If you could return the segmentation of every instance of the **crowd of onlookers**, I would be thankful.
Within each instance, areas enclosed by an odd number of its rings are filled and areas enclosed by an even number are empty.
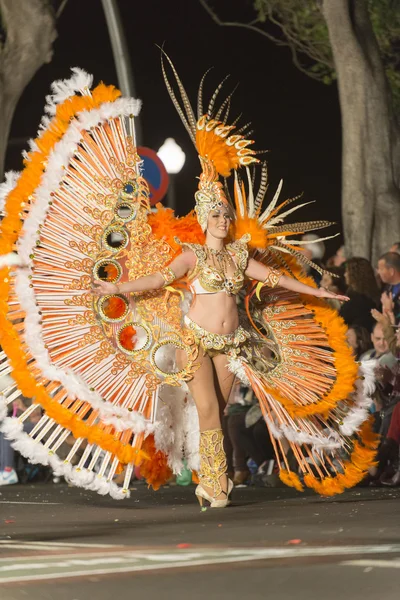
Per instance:
[[[308,274],[320,285],[334,292],[348,296],[349,300],[343,304],[333,299],[328,301],[341,315],[348,327],[347,340],[359,362],[374,360],[375,390],[370,410],[373,417],[375,431],[381,435],[376,467],[370,468],[367,484],[396,486],[400,484],[400,462],[399,458],[400,436],[400,242],[392,244],[373,266],[366,258],[346,256],[344,247],[340,247],[334,256],[324,261],[325,248],[323,242],[316,241],[312,234],[307,234],[304,239],[312,243],[305,246],[304,255],[323,269],[328,269],[330,273],[321,273],[307,266]],[[235,485],[277,485],[279,481],[270,437],[259,406],[252,390],[242,385],[236,385],[224,413],[223,425],[229,474],[233,479]],[[17,483],[19,479],[42,475],[44,479],[51,479],[51,473],[33,467],[18,457],[9,443],[0,432],[0,486]],[[41,415],[39,407],[24,422],[25,432],[30,432]],[[15,416],[25,408],[23,401],[13,402],[11,410]],[[3,380],[0,384],[0,392],[8,383]]]

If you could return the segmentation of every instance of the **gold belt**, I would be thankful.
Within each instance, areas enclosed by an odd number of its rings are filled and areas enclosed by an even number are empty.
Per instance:
[[[186,325],[193,333],[196,341],[205,351],[211,355],[222,353],[228,353],[239,354],[240,348],[251,336],[240,324],[233,332],[226,334],[211,333],[198,325],[188,317],[184,316],[184,321]]]

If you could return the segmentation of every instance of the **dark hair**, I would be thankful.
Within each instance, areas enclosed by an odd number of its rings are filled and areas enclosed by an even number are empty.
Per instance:
[[[367,296],[374,301],[377,306],[379,304],[380,294],[374,271],[371,264],[367,259],[360,257],[353,257],[346,261],[345,266],[348,277],[348,292],[354,291]]]
[[[400,254],[396,252],[387,252],[381,256],[379,260],[384,260],[385,262],[386,267],[392,268],[396,270],[395,271],[400,273]]]
[[[373,345],[371,338],[371,335],[366,328],[358,325],[352,325],[348,330],[352,329],[355,333],[357,346],[356,353],[356,360],[360,359],[360,356],[369,350],[372,349]]]
[[[400,250],[400,241],[398,242],[396,242],[392,244],[392,246],[396,246],[398,250],[399,248]]]

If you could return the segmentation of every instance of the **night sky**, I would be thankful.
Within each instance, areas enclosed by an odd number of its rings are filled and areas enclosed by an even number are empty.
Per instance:
[[[243,112],[242,124],[251,120],[256,149],[268,149],[270,198],[280,178],[285,179],[281,199],[303,192],[305,200],[316,200],[316,204],[301,210],[296,219],[327,219],[337,221],[338,225],[327,230],[327,234],[340,231],[341,150],[340,113],[336,86],[326,86],[307,77],[293,66],[289,49],[277,47],[265,38],[242,28],[222,28],[215,24],[196,0],[148,0],[144,1],[120,0],[119,4],[129,45],[137,95],[144,101],[141,116],[142,144],[157,150],[166,137],[174,137],[186,154],[186,164],[176,180],[177,214],[184,214],[193,207],[193,195],[200,170],[196,152],[168,96],[160,70],[160,51],[155,45],[165,43],[165,49],[172,58],[195,108],[198,85],[202,75],[210,66],[214,67],[208,77],[205,93],[206,100],[226,74],[231,74],[226,90],[240,82],[232,103],[232,117]],[[118,85],[107,28],[100,0],[70,0],[58,22],[58,38],[55,43],[53,60],[36,74],[20,100],[14,119],[6,165],[7,170],[21,168],[21,138],[34,137],[43,111],[44,99],[52,80],[69,77],[69,67],[78,66],[93,74],[95,84],[102,80],[106,83]],[[213,7],[226,8],[240,0],[213,0]],[[341,244],[341,237],[328,244],[328,256]]]

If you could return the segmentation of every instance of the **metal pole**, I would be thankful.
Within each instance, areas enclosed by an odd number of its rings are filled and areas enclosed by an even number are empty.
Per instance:
[[[102,0],[102,3],[112,47],[117,74],[119,87],[124,96],[131,96],[136,98],[133,74],[131,63],[123,27],[119,10],[117,0]],[[138,117],[135,117],[135,129],[137,144],[139,147],[141,144],[141,129]]]

